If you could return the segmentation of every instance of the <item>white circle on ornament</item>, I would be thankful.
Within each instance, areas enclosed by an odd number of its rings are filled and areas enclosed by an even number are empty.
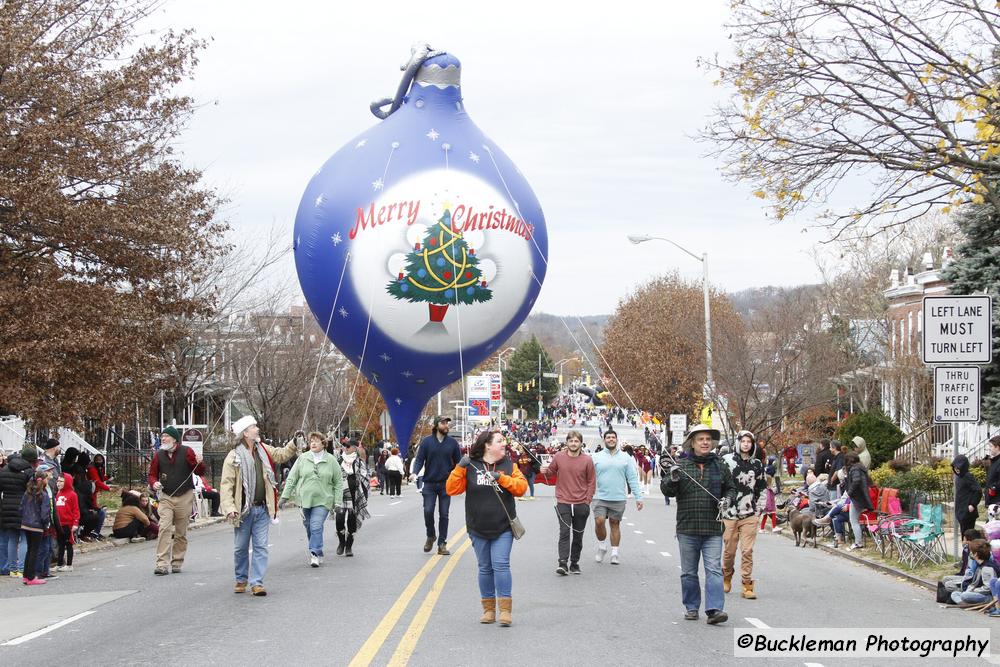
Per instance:
[[[459,351],[459,324],[462,347],[471,347],[489,340],[507,325],[524,303],[532,283],[532,272],[513,268],[531,266],[533,243],[509,228],[504,230],[504,222],[517,216],[515,208],[508,198],[490,184],[468,173],[439,169],[418,173],[382,190],[363,212],[375,223],[359,229],[351,244],[350,280],[364,308],[370,303],[372,323],[399,345],[432,353],[449,353]],[[407,267],[411,255],[438,223],[447,205],[452,215],[452,228],[468,236],[469,262],[477,264],[490,295],[489,300],[467,304],[450,302],[441,317],[442,308],[431,309],[427,302],[398,298],[386,290],[404,273],[404,284],[412,284],[408,278],[435,285],[420,262],[412,272],[425,271],[423,275],[410,276]],[[451,267],[432,264],[430,270],[443,272]],[[434,309],[442,321],[434,321]]]

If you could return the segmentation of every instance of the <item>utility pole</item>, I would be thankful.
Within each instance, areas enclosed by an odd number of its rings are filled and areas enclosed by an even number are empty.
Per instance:
[[[543,418],[542,382],[543,381],[542,374],[541,360],[542,358],[540,352],[538,358],[538,419],[540,422]]]

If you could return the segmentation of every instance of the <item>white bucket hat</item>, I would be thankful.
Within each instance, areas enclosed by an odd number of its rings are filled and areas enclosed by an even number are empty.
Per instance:
[[[253,416],[247,415],[232,423],[231,428],[235,435],[240,435],[249,427],[257,424],[256,420]]]

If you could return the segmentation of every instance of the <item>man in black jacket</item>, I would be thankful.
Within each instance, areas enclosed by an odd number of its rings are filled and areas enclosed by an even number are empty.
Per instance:
[[[424,468],[422,493],[427,538],[423,549],[425,553],[430,552],[437,540],[437,553],[441,555],[450,555],[447,545],[447,535],[450,505],[450,498],[444,488],[449,475],[462,457],[458,442],[449,435],[451,418],[439,415],[435,417],[432,433],[421,441],[411,471],[411,479],[414,479],[421,469]],[[439,514],[438,529],[436,535],[434,518],[435,502],[437,502]]]
[[[987,514],[989,517],[989,510],[990,506],[1000,504],[1000,434],[990,437],[990,458],[991,462],[987,476],[985,492],[985,501],[987,508]]]
[[[33,477],[33,470],[37,462],[37,452],[34,445],[26,445],[20,455],[15,454],[8,459],[6,467],[0,470],[0,534],[3,538],[0,542],[0,568],[7,570],[8,574],[16,574],[20,577],[23,570],[24,551],[19,554],[19,541],[24,542],[21,529],[21,500],[25,493],[28,482]]]

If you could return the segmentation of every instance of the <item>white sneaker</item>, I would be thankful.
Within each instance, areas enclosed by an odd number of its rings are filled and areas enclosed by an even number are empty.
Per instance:
[[[614,565],[618,565],[619,563],[619,555],[616,553],[612,553],[611,557],[610,558],[610,564]]]
[[[324,560],[322,556],[319,556],[318,559],[319,564],[323,565]]]
[[[69,565],[66,565],[61,567],[55,568],[58,570],[64,572],[73,572],[73,566]]]
[[[607,551],[607,547],[603,543],[599,543],[596,550],[595,559],[596,563],[602,563],[605,555]]]
[[[314,555],[311,555],[310,559],[310,563],[311,567],[315,568],[319,567],[320,562],[318,556]]]

